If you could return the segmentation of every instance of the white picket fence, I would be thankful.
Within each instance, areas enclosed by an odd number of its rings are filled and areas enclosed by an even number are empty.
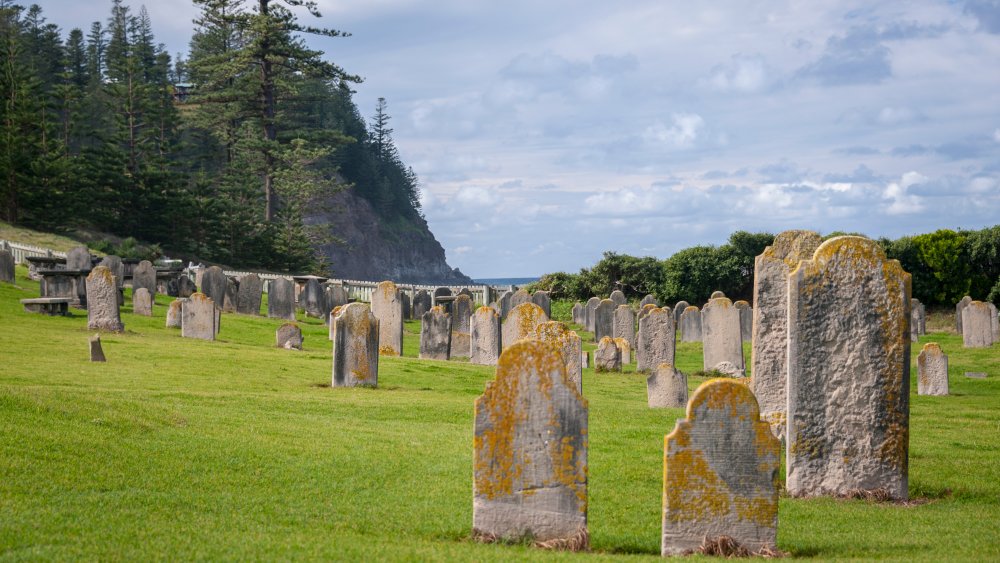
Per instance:
[[[25,244],[12,241],[6,241],[0,238],[0,246],[2,246],[3,242],[7,242],[11,249],[14,259],[15,264],[21,264],[25,263],[27,257],[43,257],[51,255],[52,257],[66,258],[66,253],[32,245]]]

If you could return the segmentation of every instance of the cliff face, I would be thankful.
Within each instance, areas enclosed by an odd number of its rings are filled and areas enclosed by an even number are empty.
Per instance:
[[[471,279],[447,264],[444,249],[433,236],[424,220],[418,219],[388,223],[375,212],[369,202],[359,197],[348,188],[333,196],[323,212],[308,218],[307,223],[329,225],[330,233],[342,241],[322,246],[323,250],[331,266],[330,275],[334,278],[375,281],[390,280],[403,283],[436,284],[472,284]]]

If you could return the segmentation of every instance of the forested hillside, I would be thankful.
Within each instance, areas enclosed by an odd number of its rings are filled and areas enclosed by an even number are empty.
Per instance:
[[[401,161],[393,140],[386,100],[381,99],[367,122],[352,100],[352,85],[361,80],[306,46],[303,35],[345,36],[341,31],[312,28],[298,20],[318,15],[314,3],[271,0],[194,0],[199,10],[187,58],[172,58],[155,39],[148,13],[112,0],[108,19],[64,32],[47,21],[40,7],[0,3],[0,175],[0,213],[6,221],[55,232],[80,228],[153,242],[172,252],[239,267],[295,272],[328,272],[330,256],[349,255],[348,240],[338,232],[352,230],[356,225],[331,225],[316,218],[338,216],[332,205],[363,206],[373,214],[372,236],[390,236],[395,232],[417,232],[431,261],[445,256],[421,217],[417,176]]]

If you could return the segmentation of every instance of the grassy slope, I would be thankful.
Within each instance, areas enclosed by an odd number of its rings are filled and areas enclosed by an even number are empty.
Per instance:
[[[12,225],[6,222],[0,221],[0,239],[6,240],[48,248],[58,251],[67,251],[82,244],[84,244],[71,238],[55,234],[42,232]]]
[[[324,325],[313,319],[303,320],[306,350],[296,353],[272,347],[277,320],[224,315],[220,342],[180,339],[178,331],[163,328],[168,297],[158,296],[153,319],[122,311],[128,333],[103,337],[108,364],[87,362],[86,313],[77,310],[70,319],[23,314],[16,299],[39,294],[18,268],[20,289],[0,283],[0,559],[452,559],[507,560],[513,558],[565,559],[574,555],[547,553],[518,546],[485,546],[470,542],[472,402],[492,375],[492,369],[463,363],[416,360],[419,323],[406,323],[405,358],[381,359],[378,389],[330,389],[330,349]],[[794,555],[820,558],[997,559],[1000,552],[1000,349],[966,351],[956,335],[932,334],[950,355],[952,397],[912,397],[910,494],[931,502],[908,507],[826,499],[781,499],[779,546]],[[647,409],[642,375],[597,375],[586,369],[583,389],[590,402],[590,529],[595,558],[639,553],[654,558],[659,549],[663,437],[683,411]],[[700,369],[700,344],[681,344],[677,363],[688,373]],[[972,369],[989,372],[987,381],[966,381],[961,374]]]

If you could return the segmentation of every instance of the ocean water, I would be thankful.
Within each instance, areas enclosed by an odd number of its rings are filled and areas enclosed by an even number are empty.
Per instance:
[[[537,277],[521,277],[519,278],[497,278],[475,279],[474,281],[479,284],[484,284],[494,286],[505,286],[510,285],[523,286],[541,279]]]

